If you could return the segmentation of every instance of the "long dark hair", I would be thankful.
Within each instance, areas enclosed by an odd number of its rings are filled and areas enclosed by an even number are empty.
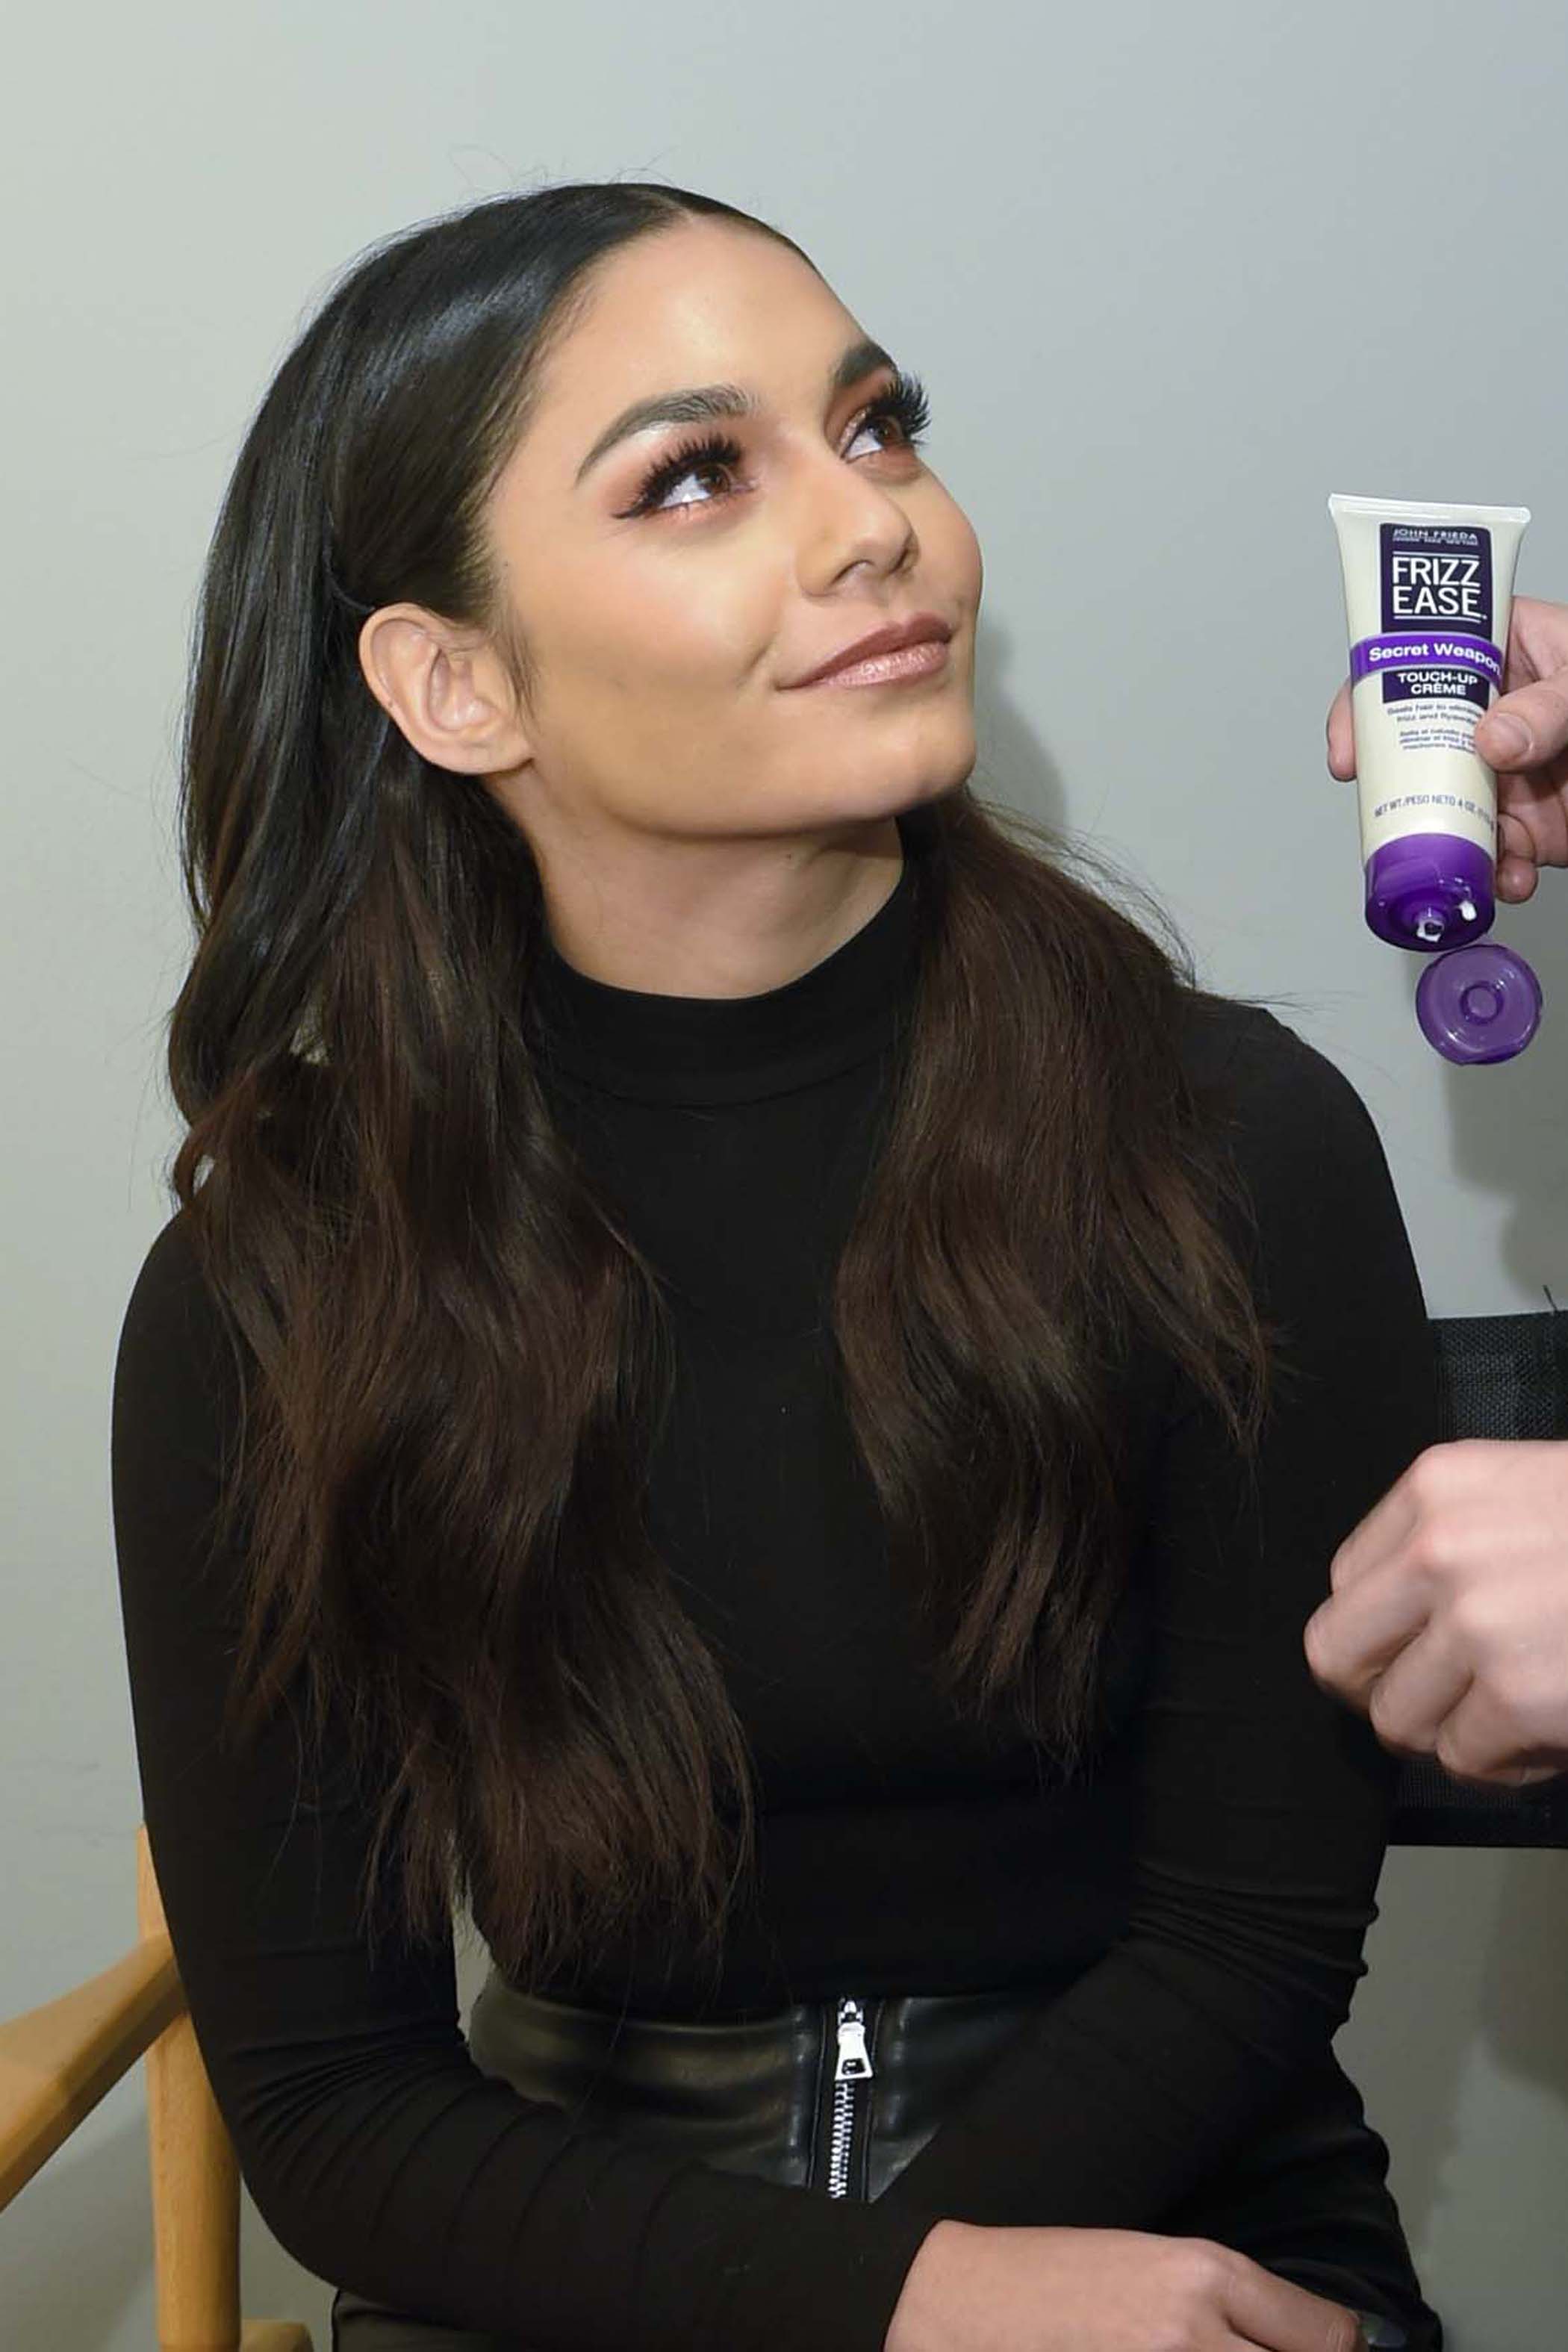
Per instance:
[[[314,1738],[331,1736],[378,1806],[362,1897],[373,1940],[380,1866],[396,1848],[407,1932],[437,1937],[464,1899],[518,1983],[593,1951],[642,1903],[673,1901],[712,1954],[754,1843],[748,1748],[721,1676],[644,1531],[637,1475],[669,1393],[669,1331],[658,1277],[577,1164],[542,1093],[524,1017],[546,925],[539,875],[526,839],[482,785],[425,762],[370,693],[357,661],[363,616],[398,599],[500,629],[481,520],[488,494],[527,419],[541,362],[582,311],[595,265],[636,239],[699,215],[794,242],[734,207],[662,184],[590,182],[495,198],[378,244],[340,280],[280,366],[247,435],[213,539],[197,617],[183,746],[182,866],[198,941],[171,1019],[168,1069],[186,1131],[171,1178],[245,1374],[245,1423],[225,1487],[219,1533],[244,1528],[246,1615],[225,1730],[247,1741],[303,1676]],[[1215,1214],[1227,1171],[1183,1077],[1176,1034],[1195,988],[1189,959],[1067,872],[1059,843],[963,785],[900,819],[922,899],[917,996],[878,1160],[837,1273],[832,1311],[850,1422],[911,1600],[941,1631],[942,1669],[955,1704],[979,1715],[1003,1707],[1067,1770],[1094,1737],[1097,1659],[1128,1562],[1114,1381],[1132,1333],[1148,1333],[1256,1454],[1271,1337]],[[524,692],[529,651],[502,636]]]

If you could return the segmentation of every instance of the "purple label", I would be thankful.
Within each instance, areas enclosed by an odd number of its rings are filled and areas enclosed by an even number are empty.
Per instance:
[[[1484,711],[1493,686],[1501,686],[1502,656],[1493,640],[1492,563],[1489,531],[1479,526],[1384,521],[1380,525],[1381,633],[1352,649],[1352,677],[1382,671],[1384,704],[1429,698],[1467,700]]]
[[[1468,671],[1501,688],[1503,663],[1502,650],[1489,639],[1443,632],[1394,634],[1362,639],[1351,650],[1351,670],[1352,684],[1371,675],[1417,668],[1449,667]]]

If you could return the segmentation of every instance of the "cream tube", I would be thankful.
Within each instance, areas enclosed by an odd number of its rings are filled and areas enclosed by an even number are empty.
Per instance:
[[[1497,822],[1495,776],[1473,748],[1476,724],[1501,687],[1518,546],[1530,516],[1528,509],[1400,502],[1333,494],[1328,500],[1341,555],[1349,642],[1366,922],[1384,941],[1417,950],[1453,947],[1485,933],[1493,919]]]

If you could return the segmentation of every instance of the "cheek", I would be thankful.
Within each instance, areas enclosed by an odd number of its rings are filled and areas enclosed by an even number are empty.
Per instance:
[[[589,627],[579,633],[574,667],[583,691],[609,693],[628,703],[675,709],[711,697],[719,700],[746,688],[776,655],[780,607],[775,587],[757,580],[725,574],[721,565],[665,567],[654,583],[635,586],[607,604],[600,598],[592,610]]]
[[[980,541],[964,510],[952,499],[944,496],[942,513],[922,536],[931,562],[955,600],[968,611],[979,607],[984,585],[984,562]]]
[[[777,659],[782,614],[779,580],[763,565],[752,570],[713,562],[693,568],[673,593],[665,592],[655,626],[666,676],[670,673],[689,690],[735,694]]]
[[[629,810],[649,800],[667,808],[673,795],[700,808],[711,805],[716,781],[730,790],[738,771],[753,772],[769,759],[776,648],[772,614],[752,600],[696,579],[695,569],[675,594],[664,584],[659,594],[602,609],[594,629],[575,631],[570,651],[555,669],[548,726],[559,757],[580,779]]]

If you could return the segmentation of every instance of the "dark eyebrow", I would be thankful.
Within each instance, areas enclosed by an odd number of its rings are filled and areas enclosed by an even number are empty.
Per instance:
[[[659,395],[633,404],[620,414],[597,438],[577,471],[574,488],[604,456],[622,440],[658,424],[688,424],[760,414],[761,404],[755,397],[736,385],[716,384]],[[830,398],[838,395],[878,368],[895,368],[890,355],[876,341],[865,338],[847,347],[831,373],[828,388]]]

